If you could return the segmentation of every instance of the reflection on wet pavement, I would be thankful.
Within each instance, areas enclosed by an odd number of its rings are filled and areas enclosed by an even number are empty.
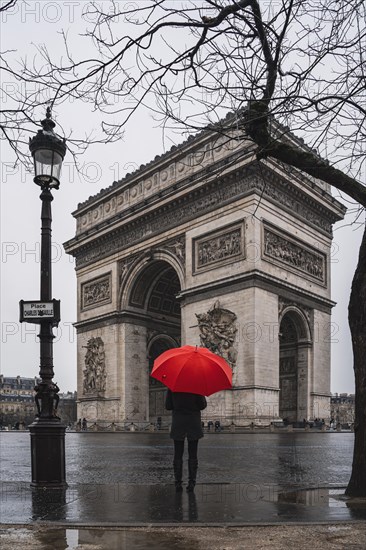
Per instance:
[[[350,519],[356,520],[359,519],[366,519],[366,499],[353,499],[346,497],[343,489],[316,488],[318,489],[310,489],[294,491],[282,492],[278,494],[278,502],[283,503],[301,505],[309,507],[316,507],[337,508],[341,514],[346,508],[350,514]]]
[[[278,502],[282,502],[312,506],[345,507],[345,502],[340,499],[340,496],[344,494],[344,491],[334,489],[322,488],[315,489],[294,491],[279,493],[278,498]]]
[[[5,524],[25,524],[38,521],[64,525],[107,525],[111,526],[172,525],[182,524],[193,525],[211,524],[215,525],[291,522],[346,521],[366,519],[366,505],[344,497],[344,489],[314,488],[310,490],[284,491],[274,486],[262,484],[198,484],[194,493],[175,493],[174,484],[156,485],[136,485],[126,484],[104,485],[74,485],[63,491],[36,489],[12,484],[4,485],[1,502],[1,521]]]
[[[138,530],[126,529],[101,529],[97,528],[85,529],[74,529],[52,528],[34,530],[18,528],[20,529],[0,529],[0,539],[1,547],[5,550],[12,548],[34,550],[107,550],[146,550],[147,547],[151,550],[187,550],[187,539],[183,540],[180,534],[171,530],[160,530],[156,532],[152,532],[145,529]],[[197,550],[203,547],[193,540],[189,540],[189,550]]]
[[[178,535],[169,532],[163,533],[150,533],[134,531],[120,531],[114,530],[99,532],[95,530],[79,530],[78,535],[78,544],[81,545],[85,544],[98,545],[98,548],[111,550],[123,549],[146,550],[147,547],[150,550],[187,550],[187,542],[180,539]],[[190,550],[196,550],[197,546],[190,546]]]
[[[147,533],[146,531],[126,530],[86,529],[47,529],[46,531],[42,531],[35,532],[35,542],[44,550],[75,550],[81,547],[90,550],[97,550],[101,549],[116,550],[132,549],[137,550],[146,550],[147,546],[151,550],[187,550],[187,542],[182,541],[177,534],[168,532],[164,533]],[[190,550],[196,550],[197,546],[190,546]]]
[[[173,449],[168,434],[154,434],[68,433],[66,439],[68,488],[64,490],[30,489],[30,449],[28,433],[1,435],[1,477],[4,481],[1,485],[1,522],[12,524],[27,524],[38,521],[72,525],[117,525],[208,524],[242,524],[272,522],[350,521],[366,517],[366,508],[354,505],[340,497],[343,489],[336,493],[336,488],[347,484],[351,469],[353,442],[353,434],[294,433],[278,434],[229,434],[209,435],[200,442],[198,483],[194,494],[176,494],[174,490],[172,465]],[[187,478],[186,463],[183,478]]]

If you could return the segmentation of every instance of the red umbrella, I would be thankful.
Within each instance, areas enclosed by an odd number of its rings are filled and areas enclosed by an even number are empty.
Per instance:
[[[221,390],[232,388],[232,370],[225,360],[221,357],[213,353],[206,348],[186,345],[179,348],[173,348],[168,350],[163,353],[155,360],[151,375],[153,377],[161,382],[174,392],[185,392],[208,396]]]

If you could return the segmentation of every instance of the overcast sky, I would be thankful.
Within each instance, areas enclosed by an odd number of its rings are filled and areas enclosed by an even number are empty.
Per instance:
[[[82,176],[75,168],[70,155],[65,158],[60,189],[54,192],[53,211],[53,297],[61,300],[61,324],[55,333],[54,358],[55,379],[63,391],[76,390],[76,335],[72,325],[76,320],[76,279],[73,260],[63,252],[63,243],[75,235],[75,222],[71,214],[77,205],[118,179],[170,148],[173,142],[163,137],[159,128],[155,128],[153,118],[147,111],[141,110],[127,129],[124,140],[116,144],[93,146],[83,157]],[[9,147],[1,143],[1,373],[8,376],[34,377],[39,373],[39,347],[36,324],[19,323],[19,300],[39,299],[40,242],[40,189],[33,182],[33,174],[27,174],[21,166],[13,168],[14,157]],[[335,226],[331,263],[332,277],[332,298],[337,304],[333,311],[332,324],[332,392],[354,392],[354,383],[350,335],[347,320],[347,309],[352,278],[356,266],[362,228],[356,230],[346,223],[353,220],[349,215],[346,221]],[[68,27],[73,35],[84,30],[80,15],[84,2],[61,2],[33,1],[21,4],[11,13],[3,14],[1,25],[1,50],[17,49],[13,55],[32,55],[32,43],[44,42],[54,54],[61,52],[62,43],[58,30]],[[91,114],[91,105],[81,105],[69,101],[54,112],[54,118],[65,128],[91,128],[101,123],[99,118]],[[1,101],[7,103],[14,83],[1,81]],[[39,112],[39,119],[44,117],[44,110]],[[78,47],[83,48],[85,43],[80,40]]]

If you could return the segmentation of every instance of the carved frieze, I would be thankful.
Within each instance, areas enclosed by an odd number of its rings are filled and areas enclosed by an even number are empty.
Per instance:
[[[111,280],[111,273],[101,276],[90,281],[86,282],[81,285],[81,310],[100,306],[111,302],[112,297]]]
[[[245,258],[244,235],[244,224],[241,222],[223,228],[217,231],[212,232],[193,240],[193,272],[196,273],[217,267],[229,263]]]
[[[331,220],[322,213],[317,211],[315,205],[304,203],[305,195],[300,193],[280,179],[269,178],[264,182],[263,178],[256,175],[253,167],[248,167],[237,173],[237,177],[229,177],[206,189],[205,194],[199,197],[193,194],[188,195],[179,203],[173,202],[142,217],[136,222],[126,224],[107,235],[96,240],[85,248],[81,246],[75,253],[77,267],[83,266],[96,261],[109,255],[127,248],[147,238],[156,235],[220,208],[256,190],[265,198],[269,198],[280,204],[283,208],[299,218],[311,224],[328,235],[331,235]]]
[[[199,314],[195,314],[197,319],[200,332],[200,341],[202,346],[224,358],[228,362],[232,368],[235,367],[237,358],[237,351],[235,344],[237,329],[236,321],[237,317],[234,313],[229,310],[220,307],[218,300],[211,309],[207,313]]]
[[[325,285],[326,283],[326,255],[317,251],[311,247],[293,238],[289,237],[286,233],[263,224],[263,258],[268,261],[278,263],[291,269],[300,272],[310,278],[315,280],[319,283]]]
[[[148,197],[204,169],[207,165],[226,157],[231,156],[235,150],[242,149],[244,145],[242,137],[239,141],[236,137],[220,136],[205,143],[201,143],[194,149],[179,158],[173,158],[171,162],[161,166],[153,172],[144,173],[140,179],[127,177],[125,184],[119,190],[115,190],[113,195],[105,198],[105,202],[93,206],[78,219],[76,232],[81,233],[98,223],[135,204],[144,200]],[[248,151],[251,144],[247,143]],[[102,194],[109,190],[105,190],[100,193]]]
[[[85,356],[83,374],[83,395],[98,394],[105,392],[106,386],[106,369],[105,358],[104,343],[101,337],[93,337],[88,340],[87,345],[83,347],[87,350]]]

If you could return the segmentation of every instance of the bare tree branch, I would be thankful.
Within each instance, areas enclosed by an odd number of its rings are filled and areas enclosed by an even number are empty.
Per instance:
[[[62,33],[66,56],[55,60],[44,45],[39,45],[31,62],[27,58],[14,65],[9,61],[15,54],[10,51],[0,52],[0,71],[12,81],[31,86],[36,90],[25,94],[21,88],[12,97],[12,108],[0,110],[0,132],[14,152],[16,160],[22,160],[25,142],[24,137],[34,126],[38,107],[49,103],[56,107],[71,98],[80,102],[89,102],[93,109],[103,115],[102,135],[69,136],[69,146],[81,151],[93,142],[108,142],[120,139],[128,122],[140,107],[148,107],[162,127],[190,133],[205,128],[220,135],[231,136],[235,130],[238,139],[251,139],[258,160],[271,157],[289,168],[294,167],[329,184],[360,205],[366,206],[365,168],[366,116],[365,26],[366,8],[364,0],[283,0],[278,3],[262,3],[257,0],[143,0],[131,8],[124,2],[108,2],[108,6],[94,2],[85,3],[85,13],[93,13],[94,22],[86,21],[84,37],[88,53],[86,57],[71,47],[67,33]],[[366,427],[366,391],[364,359],[366,352],[366,299],[358,300],[365,295],[365,257],[366,243],[363,239],[350,305],[350,322],[355,353],[357,429],[355,433],[355,458],[350,493],[366,496],[366,454],[364,450]],[[1,11],[14,7],[17,0],[10,0],[1,7]],[[292,137],[306,137],[307,147]],[[234,116],[224,118],[229,110]]]

